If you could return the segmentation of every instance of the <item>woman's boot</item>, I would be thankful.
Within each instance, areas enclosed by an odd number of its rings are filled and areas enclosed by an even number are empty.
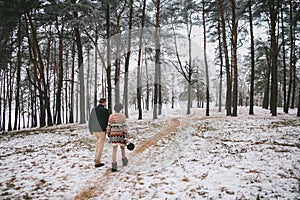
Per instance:
[[[116,172],[117,170],[117,162],[113,162],[112,165],[112,172]]]
[[[128,161],[127,157],[123,158],[122,159],[123,166],[127,166],[128,162]]]

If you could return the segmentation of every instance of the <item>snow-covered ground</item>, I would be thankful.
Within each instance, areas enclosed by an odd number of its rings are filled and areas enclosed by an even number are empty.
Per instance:
[[[278,108],[278,117],[271,117],[269,111],[259,108],[255,108],[255,116],[248,115],[248,108],[240,107],[238,117],[226,117],[224,112],[218,113],[214,107],[210,112],[210,116],[206,118],[204,109],[192,109],[192,115],[186,115],[180,109],[168,110],[163,110],[164,114],[156,120],[152,120],[150,112],[145,114],[143,120],[137,120],[134,112],[128,121],[131,141],[136,144],[136,148],[133,152],[127,151],[129,165],[123,168],[120,155],[118,151],[118,163],[119,171],[115,173],[110,173],[111,161],[111,147],[107,142],[104,148],[103,159],[106,165],[101,168],[94,168],[93,161],[95,146],[95,139],[89,133],[85,125],[65,125],[10,134],[0,135],[0,188],[1,192],[0,199],[127,199],[254,199],[300,199],[300,118],[296,118],[296,110],[290,110],[290,114],[283,114]]]

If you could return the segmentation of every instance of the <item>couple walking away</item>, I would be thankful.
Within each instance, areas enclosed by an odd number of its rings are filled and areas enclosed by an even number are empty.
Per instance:
[[[109,138],[109,140],[113,147],[112,158],[112,172],[117,172],[117,162],[116,158],[117,150],[118,146],[120,146],[122,155],[122,160],[123,166],[127,166],[128,162],[125,151],[125,147],[128,141],[127,138],[127,134],[126,117],[120,113],[124,106],[120,103],[117,103],[114,107],[115,113],[110,115],[108,110],[106,108],[106,99],[102,97],[99,101],[99,105],[92,109],[89,119],[88,123],[89,131],[95,136],[97,141],[96,146],[96,152],[94,161],[95,163],[95,167],[101,167],[105,165],[101,161],[104,144],[106,137],[106,133]]]

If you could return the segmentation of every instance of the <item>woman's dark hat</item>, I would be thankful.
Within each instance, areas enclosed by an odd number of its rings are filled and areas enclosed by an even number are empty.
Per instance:
[[[130,142],[130,143],[127,144],[127,149],[131,151],[134,150],[135,146],[134,144]]]

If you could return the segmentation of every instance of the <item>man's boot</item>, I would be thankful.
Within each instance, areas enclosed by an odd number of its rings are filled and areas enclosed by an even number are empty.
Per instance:
[[[112,172],[116,172],[117,170],[117,162],[113,162],[112,165]]]

